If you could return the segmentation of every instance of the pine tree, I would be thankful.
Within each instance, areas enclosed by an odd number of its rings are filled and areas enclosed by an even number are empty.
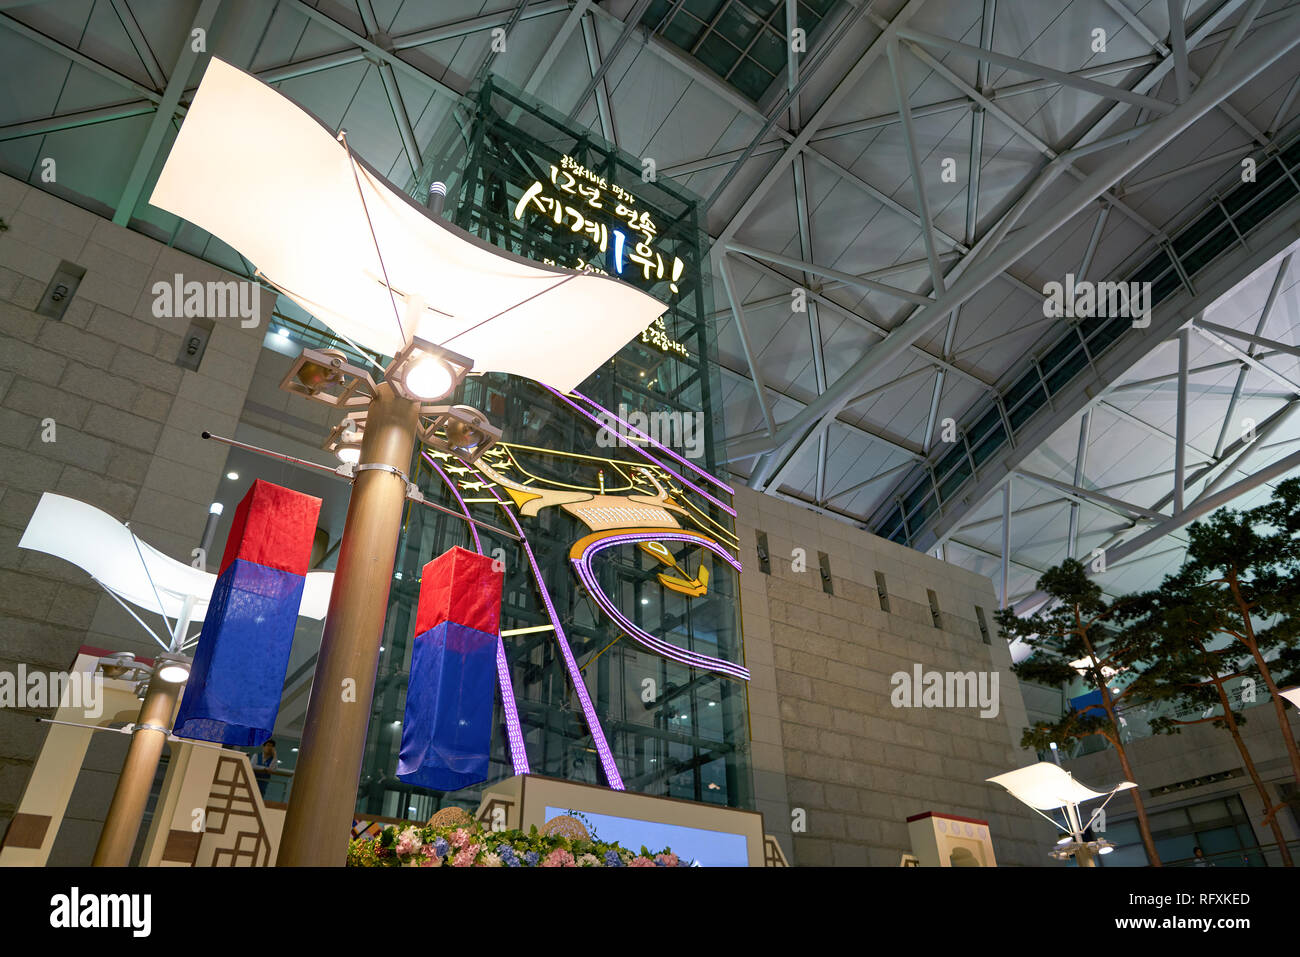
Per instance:
[[[1207,521],[1190,525],[1187,557],[1174,588],[1191,589],[1196,602],[1188,613],[1232,639],[1253,667],[1253,673],[1267,688],[1296,782],[1300,786],[1300,751],[1287,719],[1285,699],[1280,697],[1273,667],[1284,681],[1293,669],[1296,650],[1300,643],[1300,479],[1291,479],[1278,485],[1270,502],[1244,513],[1226,508],[1215,512]],[[1256,621],[1268,624],[1258,629]]]
[[[1062,689],[1080,677],[1100,694],[1100,704],[1088,704],[1081,710],[1073,708],[1055,723],[1039,722],[1024,731],[1022,746],[1038,749],[1069,744],[1093,736],[1101,736],[1114,748],[1126,780],[1137,782],[1121,734],[1123,714],[1133,696],[1130,687],[1117,687],[1111,678],[1137,663],[1137,652],[1112,623],[1123,611],[1122,602],[1108,603],[1097,585],[1087,577],[1083,564],[1070,558],[1041,576],[1036,587],[1050,597],[1047,610],[1022,618],[1005,608],[995,616],[1006,638],[1021,638],[1031,649],[1030,656],[1012,668],[1019,678]],[[1151,866],[1161,866],[1139,787],[1128,791],[1134,803],[1140,835]]]
[[[1205,591],[1212,587],[1189,582],[1186,574],[1170,575],[1158,590],[1125,602],[1123,616],[1129,620],[1124,629],[1125,641],[1143,661],[1128,689],[1151,704],[1165,704],[1168,711],[1149,720],[1152,733],[1177,734],[1185,727],[1208,723],[1229,732],[1266,811],[1263,822],[1271,828],[1284,866],[1294,866],[1277,814],[1286,804],[1274,804],[1239,729],[1246,721],[1240,697],[1235,702],[1227,684],[1242,678],[1252,681],[1253,664],[1244,661],[1235,642],[1223,643],[1221,633],[1200,612],[1215,599]],[[1199,717],[1179,718],[1188,713],[1199,713]]]

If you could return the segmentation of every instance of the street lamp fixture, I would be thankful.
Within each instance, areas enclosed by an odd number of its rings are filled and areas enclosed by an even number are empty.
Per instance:
[[[321,448],[334,453],[344,465],[354,465],[360,461],[361,447],[367,415],[365,410],[349,412],[346,417],[333,427]]]
[[[1111,853],[1115,848],[1110,842],[1096,837],[1093,827],[1108,802],[1116,793],[1137,787],[1134,782],[1122,781],[1107,792],[1096,791],[1076,781],[1071,774],[1054,763],[1040,762],[1032,765],[986,779],[1003,787],[1013,796],[1054,825],[1060,835],[1048,856],[1060,860],[1076,859],[1080,866],[1096,866],[1095,855]],[[1099,798],[1106,798],[1084,823],[1080,813],[1080,804]],[[1063,813],[1063,823],[1043,812],[1059,810]]]
[[[472,463],[501,438],[501,430],[490,423],[484,413],[467,405],[457,405],[435,410],[429,424],[422,432],[421,437],[425,444],[442,451],[450,452],[468,463]]]
[[[212,56],[149,201],[220,238],[256,266],[257,275],[331,329],[352,351],[304,349],[280,385],[289,392],[342,409],[367,412],[360,443],[345,442],[342,431],[326,444],[345,461],[337,471],[354,482],[277,862],[281,865],[342,864],[351,825],[397,543],[405,501],[424,499],[408,475],[418,440],[473,461],[502,434],[481,411],[448,402],[471,369],[531,378],[560,393],[569,393],[665,312],[664,303],[616,278],[531,261],[498,248],[436,216],[437,194],[432,212],[397,188],[354,153],[345,132],[328,126],[258,79]],[[342,702],[335,689],[354,681],[354,698]],[[385,373],[379,383],[348,357]],[[394,356],[386,370],[372,356]]]
[[[375,383],[367,371],[350,363],[346,354],[338,349],[309,349],[302,351],[280,384],[280,389],[330,405],[342,407],[365,406],[370,400],[364,390],[374,391]]]

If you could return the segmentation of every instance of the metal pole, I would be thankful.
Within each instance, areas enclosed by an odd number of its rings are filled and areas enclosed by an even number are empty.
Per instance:
[[[1096,860],[1092,851],[1084,845],[1084,839],[1083,830],[1077,808],[1074,804],[1066,803],[1065,810],[1075,844],[1074,852],[1079,867],[1096,867]]]
[[[92,861],[93,866],[125,866],[129,864],[163,748],[169,734],[174,711],[182,684],[164,681],[158,675],[160,661],[151,675],[148,688],[136,722],[131,741]]]
[[[205,571],[207,567],[207,558],[214,540],[217,528],[223,509],[221,503],[213,503],[209,508],[209,512],[199,546]]]
[[[1009,576],[1011,541],[1011,491],[1012,477],[1008,476],[1003,488],[1002,539],[1001,572],[1001,608],[1006,609],[1009,605],[1008,599],[1009,593]]]
[[[1173,498],[1173,514],[1178,516],[1184,509],[1185,475],[1186,455],[1188,435],[1187,425],[1188,409],[1188,388],[1189,332],[1185,327],[1180,333],[1178,343],[1178,367],[1176,432]]]
[[[1086,459],[1090,438],[1091,410],[1086,410],[1083,415],[1081,420],[1073,483],[1077,487],[1082,487],[1086,468]],[[1077,502],[1072,501],[1070,506],[1067,542],[1067,558],[1073,558],[1077,547],[1078,519],[1079,506]]]
[[[406,475],[414,450],[418,419],[418,403],[398,397],[388,383],[380,383],[371,402],[338,560],[277,861],[277,866],[342,866],[345,860],[372,703],[382,635],[406,493]]]

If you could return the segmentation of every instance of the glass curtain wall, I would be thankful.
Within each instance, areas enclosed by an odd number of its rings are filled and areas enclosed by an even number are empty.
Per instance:
[[[576,391],[597,405],[559,396],[531,381],[497,374],[471,376],[453,400],[483,410],[504,433],[502,444],[488,454],[493,470],[530,489],[587,492],[614,508],[613,527],[630,525],[627,496],[667,495],[681,526],[695,535],[684,540],[618,544],[591,554],[589,580],[579,581],[570,552],[575,542],[600,531],[606,511],[547,506],[525,515],[526,493],[514,494],[448,456],[418,456],[412,474],[428,500],[512,532],[522,531],[528,547],[482,528],[477,542],[464,521],[416,504],[408,504],[392,590],[358,803],[358,815],[419,818],[449,803],[476,808],[482,785],[447,795],[407,786],[395,778],[422,565],[452,546],[481,550],[503,564],[506,591],[500,628],[530,772],[600,785],[610,781],[591,720],[598,722],[622,783],[628,790],[744,808],[752,808],[745,681],[649,651],[628,633],[635,629],[687,651],[743,665],[734,529],[727,487],[710,476],[721,474],[722,423],[707,256],[696,197],[584,131],[571,131],[560,117],[492,78],[448,126],[414,190],[423,195],[431,178],[448,183],[446,219],[486,241],[533,260],[619,276],[661,299],[668,307],[662,321],[607,362]],[[498,692],[488,784],[516,773],[506,721]],[[669,448],[676,458],[602,415],[602,406]],[[594,586],[632,627],[616,623],[598,601]],[[731,560],[698,545],[699,536],[712,540]],[[584,702],[572,677],[576,670],[590,702]]]

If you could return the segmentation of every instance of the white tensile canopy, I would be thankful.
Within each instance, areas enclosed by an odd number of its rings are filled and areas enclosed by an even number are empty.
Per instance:
[[[271,283],[342,336],[385,355],[395,355],[414,335],[472,359],[475,371],[496,371],[526,376],[567,393],[664,312],[664,304],[620,280],[538,264],[504,252],[434,218],[353,156],[336,135],[297,105],[257,79],[214,57],[210,62],[149,202],[212,233],[248,258]]]
[[[203,621],[217,576],[174,559],[154,549],[109,514],[80,500],[46,492],[42,496],[19,542],[19,547],[47,553],[79,566],[107,590],[128,603],[175,620],[181,616],[186,597],[195,599],[189,618],[191,622]],[[298,615],[318,620],[325,618],[334,575],[330,572],[308,572]]]
[[[1136,787],[1133,782],[1122,782],[1109,791],[1101,792],[1093,790],[1078,782],[1062,768],[1051,762],[1041,762],[987,779],[990,783],[999,784],[1020,801],[1039,810],[1052,810],[1106,796],[1111,793]]]

